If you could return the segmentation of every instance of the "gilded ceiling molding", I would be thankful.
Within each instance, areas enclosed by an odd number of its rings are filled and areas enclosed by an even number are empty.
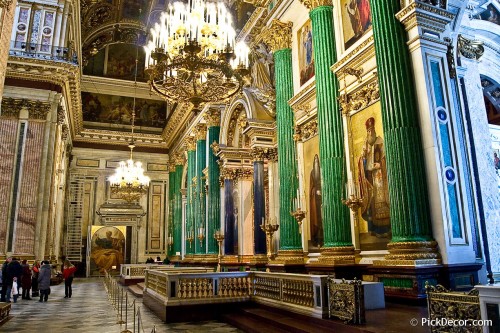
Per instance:
[[[207,132],[207,127],[205,123],[200,123],[195,126],[195,131],[194,129],[195,136],[197,140],[206,140]]]
[[[478,40],[474,40],[468,39],[462,36],[463,35],[458,35],[458,50],[461,55],[468,59],[479,60],[484,53],[484,49],[483,42]]]
[[[314,9],[321,6],[333,6],[332,0],[300,0],[300,1],[304,6],[310,10]]]
[[[186,142],[186,146],[188,151],[191,151],[196,150],[196,137],[192,136],[188,136],[185,140]]]
[[[164,130],[162,134],[164,138],[166,145],[170,147],[174,146],[174,140],[177,136],[179,132],[183,133],[184,127],[181,125],[188,121],[191,116],[191,110],[192,108],[189,103],[185,104],[179,104],[177,108],[176,107],[174,111],[166,125]]]
[[[207,127],[216,127],[220,126],[221,118],[221,110],[217,108],[211,108],[204,114],[204,118],[207,124]]]
[[[317,118],[315,118],[305,123],[300,125],[296,125],[294,129],[294,133],[293,137],[295,141],[298,141],[303,142],[314,137],[318,135],[318,122]]]
[[[269,46],[272,52],[284,49],[291,48],[292,42],[292,30],[293,22],[282,22],[274,18],[270,26],[262,32],[262,38],[263,42]]]
[[[349,113],[356,111],[363,109],[368,106],[380,99],[380,94],[378,81],[376,78],[375,80],[363,86],[358,90],[346,96],[342,94],[339,98],[339,101],[342,113],[345,115],[351,114]]]

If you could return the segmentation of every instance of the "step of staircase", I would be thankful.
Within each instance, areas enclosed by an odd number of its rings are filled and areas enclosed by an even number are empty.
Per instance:
[[[139,282],[141,283],[137,283],[137,287],[141,289],[142,290],[144,290],[145,286],[145,283],[143,282]]]
[[[130,285],[132,286],[128,286],[128,291],[135,296],[141,298],[143,297],[143,288],[142,288],[137,285]]]
[[[314,318],[260,305],[245,307],[233,313],[224,315],[221,318],[228,323],[246,332],[252,333],[265,332],[313,333],[322,332],[327,333],[341,332],[344,333],[371,333],[363,327],[358,327],[344,324],[339,321]]]

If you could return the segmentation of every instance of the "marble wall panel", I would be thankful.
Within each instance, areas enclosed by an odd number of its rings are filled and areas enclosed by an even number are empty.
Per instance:
[[[18,128],[18,121],[14,119],[0,119],[0,245],[0,255],[5,254],[7,241],[6,237],[8,220],[10,195],[11,195],[11,187],[15,156],[17,132]]]
[[[16,226],[14,246],[14,252],[17,254],[34,254],[35,229],[36,231],[38,199],[42,197],[39,192],[40,174],[45,123],[33,121],[29,121],[27,130],[23,160],[21,182],[19,200],[18,217],[16,222]]]

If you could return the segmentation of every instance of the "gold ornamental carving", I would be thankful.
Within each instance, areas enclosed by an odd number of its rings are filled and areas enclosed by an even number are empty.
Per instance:
[[[211,143],[210,147],[212,150],[214,155],[217,155],[220,151],[221,150],[220,147],[219,143],[218,143],[214,140],[212,144]]]
[[[220,173],[220,177],[223,179],[225,179],[236,180],[238,177],[238,169],[224,168],[223,168]]]
[[[204,115],[205,120],[207,124],[207,127],[213,127],[220,126],[221,118],[221,111],[218,109],[214,108],[210,108]]]
[[[66,141],[69,135],[69,129],[67,125],[65,124],[62,125],[61,134],[61,139],[62,141]]]
[[[484,49],[483,42],[478,40],[471,40],[466,38],[461,35],[458,35],[458,50],[461,55],[468,59],[472,59],[479,60],[484,53]]]
[[[237,179],[246,179],[246,180],[254,178],[253,177],[253,170],[251,169],[237,169],[236,178]]]
[[[270,48],[272,52],[284,49],[291,48],[292,40],[292,30],[293,22],[282,22],[274,18],[270,26],[262,32],[262,39]]]
[[[59,105],[57,109],[57,124],[60,125],[64,124],[65,120],[65,111],[61,104]]]
[[[175,157],[175,164],[178,165],[184,165],[185,163],[185,161],[184,154],[176,154]]]
[[[196,150],[196,137],[192,136],[190,136],[185,139],[186,143],[187,150],[190,151]]]
[[[441,259],[437,247],[437,243],[434,241],[420,241],[418,242],[403,242],[389,243],[387,246],[389,254],[385,255],[384,260],[374,261],[374,265],[379,266],[411,266],[434,265],[441,264]]]
[[[169,173],[175,172],[176,170],[175,171],[176,167],[176,163],[174,162],[169,162],[168,165],[168,169]]]
[[[197,140],[206,140],[207,131],[207,127],[206,124],[201,123],[201,124],[196,125],[195,130],[195,136]]]
[[[431,327],[431,332],[457,332],[461,331],[465,332],[478,333],[483,332],[483,327],[479,326],[472,326],[471,323],[475,320],[481,320],[479,290],[473,289],[468,292],[453,292],[445,288],[441,285],[432,286],[426,281],[425,286],[427,297],[429,315],[429,319],[442,321],[444,325],[438,325]],[[461,326],[462,330],[458,330],[454,323],[460,322],[470,323],[466,326]]]
[[[356,279],[348,281],[343,278],[340,282],[334,281],[336,280],[328,276],[327,283],[329,317],[335,317],[342,320],[346,323],[355,324],[365,324],[364,292],[361,280],[356,280]]]
[[[318,135],[318,122],[317,118],[310,121],[305,124],[295,126],[294,140],[297,141],[305,141],[317,135]]]
[[[347,115],[351,112],[360,110],[375,102],[380,99],[380,94],[378,81],[374,81],[364,86],[359,90],[351,94],[347,95],[341,95],[339,98],[339,103],[343,114]]]
[[[310,10],[314,9],[321,6],[333,6],[332,0],[300,0],[300,1],[304,6]]]

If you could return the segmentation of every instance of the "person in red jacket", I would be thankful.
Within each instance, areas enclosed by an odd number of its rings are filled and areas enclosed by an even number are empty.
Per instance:
[[[71,298],[72,294],[72,284],[74,276],[74,272],[75,273],[77,268],[73,265],[71,263],[67,258],[64,262],[63,279],[64,277],[65,285],[65,298]]]

